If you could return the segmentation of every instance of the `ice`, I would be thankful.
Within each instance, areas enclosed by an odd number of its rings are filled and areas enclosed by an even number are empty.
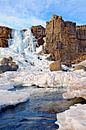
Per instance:
[[[27,100],[28,99],[26,93],[20,92],[12,92],[5,90],[0,90],[0,109],[5,107],[9,105],[15,105],[21,102],[23,102]]]
[[[36,46],[37,42],[34,36],[32,35],[31,30],[32,29],[28,29],[24,32],[19,30],[13,30],[12,33],[12,39],[10,39],[8,45],[9,43],[9,47],[11,50],[12,51],[15,53],[21,53],[19,54],[23,53],[34,52],[36,51]]]
[[[15,59],[18,63],[20,60],[23,65],[21,66],[20,64],[20,69],[18,71],[14,72],[6,72],[0,75],[0,100],[4,105],[1,106],[6,106],[10,104],[11,100],[13,105],[14,104],[15,104],[25,100],[25,99],[29,98],[29,97],[33,90],[35,92],[34,86],[30,91],[31,84],[32,86],[33,84],[40,87],[49,88],[56,88],[57,90],[61,87],[63,87],[65,88],[70,86],[73,87],[77,85],[77,87],[86,85],[86,72],[81,70],[72,72],[67,72],[57,71],[51,72],[49,69],[49,67],[50,61],[47,61],[44,57],[40,56],[41,60],[36,57],[38,56],[34,54],[33,56],[32,54],[28,56],[31,58],[26,58],[28,62],[28,63],[25,64],[27,66],[24,66],[24,62],[25,59],[20,55]],[[19,91],[11,92],[7,91],[11,88],[18,85],[25,86],[28,86],[28,90],[26,89],[23,91],[17,90]],[[30,64],[30,62],[34,62],[34,66]],[[39,87],[37,91],[36,90],[37,94],[39,91]],[[3,92],[3,97],[2,95]],[[27,93],[28,91],[28,95]],[[10,100],[9,98],[10,96]],[[8,100],[5,100],[6,99]]]
[[[23,44],[25,45],[26,44],[27,45],[25,51],[26,54],[29,49],[29,52],[35,52],[36,50],[36,46],[37,42],[34,36],[32,35],[31,30],[32,29],[27,29],[27,31],[25,31],[24,35]],[[27,47],[28,45],[28,49]]]
[[[29,91],[29,88],[33,85],[46,88],[56,88],[57,90],[60,88],[64,88],[77,86],[77,87],[86,85],[86,72],[82,70],[74,71],[70,70],[70,72],[59,71],[55,71],[51,72],[49,69],[49,65],[51,62],[52,61],[48,61],[47,58],[48,55],[39,54],[40,51],[42,51],[42,46],[39,47],[37,52],[33,52],[35,51],[37,42],[32,34],[30,29],[26,30],[28,31],[22,33],[18,31],[15,31],[13,34],[13,39],[11,45],[9,42],[9,47],[7,48],[0,48],[0,59],[4,58],[2,57],[7,57],[12,56],[13,60],[18,64],[19,68],[17,71],[13,72],[6,72],[2,74],[0,74],[0,100],[3,105],[3,101],[4,102],[4,106],[10,104],[12,97],[12,104],[18,103],[29,97],[30,93],[35,90],[33,87],[31,91]],[[23,91],[17,90],[19,91],[11,92],[13,91],[9,92],[8,90],[14,88],[14,86],[18,86],[16,85],[27,86],[29,87],[27,92],[27,88]],[[65,69],[70,69],[65,66],[62,67]],[[38,94],[38,90],[37,88],[37,92]],[[3,97],[2,95],[3,92]],[[6,101],[4,100],[7,99]],[[38,55],[37,53],[38,51]],[[27,93],[28,91],[28,95]],[[12,96],[13,94],[13,98]],[[9,98],[10,96],[10,100]],[[21,97],[21,101],[20,99]]]
[[[8,47],[16,53],[22,53],[24,48],[23,47],[22,36],[21,32],[17,30],[13,30],[12,35],[13,40],[12,41],[11,45]]]

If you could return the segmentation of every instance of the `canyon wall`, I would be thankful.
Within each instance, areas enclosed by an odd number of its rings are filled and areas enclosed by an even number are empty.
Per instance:
[[[76,22],[64,21],[61,16],[54,15],[49,22],[46,23],[46,40],[45,53],[50,53],[52,57],[53,60],[59,60],[59,59],[64,62],[66,61],[71,62],[72,60],[72,62],[77,59],[79,60],[81,56],[85,57],[86,58],[85,56],[86,52],[86,27],[85,25],[81,26],[76,26]]]
[[[11,36],[11,31],[13,30],[9,28],[4,26],[0,26],[0,47],[8,47],[8,40]]]
[[[78,40],[79,48],[79,52],[85,52],[86,54],[86,25],[82,25],[84,26],[76,26],[76,36]]]

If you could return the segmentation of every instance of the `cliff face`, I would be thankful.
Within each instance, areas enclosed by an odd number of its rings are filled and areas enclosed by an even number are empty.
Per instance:
[[[8,40],[11,36],[11,30],[13,30],[7,27],[1,26],[0,27],[0,47],[8,47]]]
[[[37,40],[38,42],[38,46],[41,45],[43,45],[44,41],[43,39],[46,35],[46,45],[44,49],[45,52],[51,54],[53,60],[61,60],[63,62],[70,63],[71,61],[74,62],[79,62],[85,59],[86,59],[86,25],[80,26],[76,26],[76,23],[68,21],[64,21],[61,16],[58,16],[54,15],[49,22],[46,23],[46,29],[40,25],[38,26],[32,26],[31,30],[33,34]],[[8,40],[11,36],[11,31],[13,30],[7,27],[1,26],[0,27],[0,47],[8,47]]]
[[[68,21],[64,21],[62,18],[62,17],[54,15],[50,21],[46,23],[46,41],[45,52],[47,53],[51,53],[53,59],[56,60],[60,59],[60,60],[64,62],[67,61],[69,62],[75,60],[81,55],[86,54],[86,26],[76,26],[76,23]]]
[[[38,26],[32,26],[31,30],[36,39],[37,39],[38,45],[43,45],[44,42],[43,37],[45,37],[45,28],[40,25]]]
[[[76,29],[76,36],[78,40],[79,48],[79,52],[85,52],[86,54],[86,25],[82,25],[84,26],[77,26]]]

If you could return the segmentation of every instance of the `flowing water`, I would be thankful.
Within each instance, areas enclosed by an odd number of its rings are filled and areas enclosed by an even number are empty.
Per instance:
[[[27,102],[20,104],[16,106],[15,107],[11,106],[6,109],[1,111],[0,114],[0,130],[55,130],[59,127],[56,125],[55,126],[56,117],[56,113],[52,113],[51,111],[51,113],[45,110],[41,110],[40,106],[42,105],[46,105],[48,103],[52,101],[53,102],[58,100],[62,100],[60,99],[62,98],[60,93],[57,94],[56,92],[50,92],[48,93],[43,94],[45,95],[37,96],[39,95],[35,96],[31,96],[31,97]]]
[[[63,111],[67,109],[72,105],[76,104],[77,103],[86,103],[86,101],[84,99],[80,98],[76,98],[69,100],[67,100],[63,99],[62,94],[62,90],[60,91],[55,90],[51,91],[47,90],[48,91],[44,91],[44,90],[40,92],[40,88],[36,88],[37,92],[30,95],[30,97],[28,101],[24,103],[19,104],[15,106],[9,106],[6,108],[1,110],[0,113],[0,130],[56,130],[60,127],[59,126],[55,124],[56,118],[56,113],[62,112]],[[19,89],[25,89],[23,88],[18,86],[14,89],[8,91],[16,91],[16,89],[19,91]],[[18,87],[19,87],[18,90],[17,87]],[[35,89],[34,87],[33,89]],[[45,89],[44,87],[43,89]]]
[[[48,91],[44,93],[40,93],[42,94],[40,96],[39,93],[36,95],[31,95],[29,100],[27,102],[19,104],[16,106],[9,106],[5,109],[2,109],[0,112],[0,130],[54,130],[58,129],[58,125],[55,125],[56,118],[56,114],[57,112],[61,112],[67,109],[68,109],[69,106],[75,104],[73,103],[84,101],[81,99],[79,99],[79,101],[75,99],[74,100],[73,102],[69,101],[65,101],[62,97],[62,92],[52,91],[54,92]],[[23,35],[20,31],[16,30],[14,31],[13,35],[13,39],[11,39],[11,43],[9,43],[9,47],[14,53],[21,54],[23,53],[27,55],[27,53],[32,52],[30,53],[35,52],[36,48],[36,46],[37,42],[36,42],[34,37],[32,34],[30,29],[29,29],[25,32],[23,32]],[[16,91],[16,87],[15,86],[14,90],[8,90],[11,91]],[[37,90],[40,91],[40,89]],[[21,86],[20,88],[22,88]]]

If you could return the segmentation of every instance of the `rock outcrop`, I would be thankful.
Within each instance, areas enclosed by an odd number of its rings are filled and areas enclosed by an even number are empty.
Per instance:
[[[69,62],[73,61],[80,57],[81,55],[85,55],[86,53],[86,26],[76,26],[76,23],[75,22],[65,21],[60,16],[54,15],[50,21],[46,23],[46,40],[45,53],[50,53],[52,56],[53,60],[59,60],[59,59],[63,62],[67,61],[66,62],[66,63]]]
[[[9,28],[4,26],[0,26],[0,47],[8,47],[8,40],[11,36],[11,31],[13,30]]]
[[[43,39],[45,36],[45,28],[43,26],[39,25],[40,26],[32,26],[31,30],[33,34],[37,40],[39,46],[44,44],[44,40]]]
[[[3,58],[0,62],[1,66],[0,64],[0,73],[1,73],[8,71],[16,71],[18,68],[18,64],[17,66],[16,62],[13,61],[12,57],[7,57],[9,58]]]

